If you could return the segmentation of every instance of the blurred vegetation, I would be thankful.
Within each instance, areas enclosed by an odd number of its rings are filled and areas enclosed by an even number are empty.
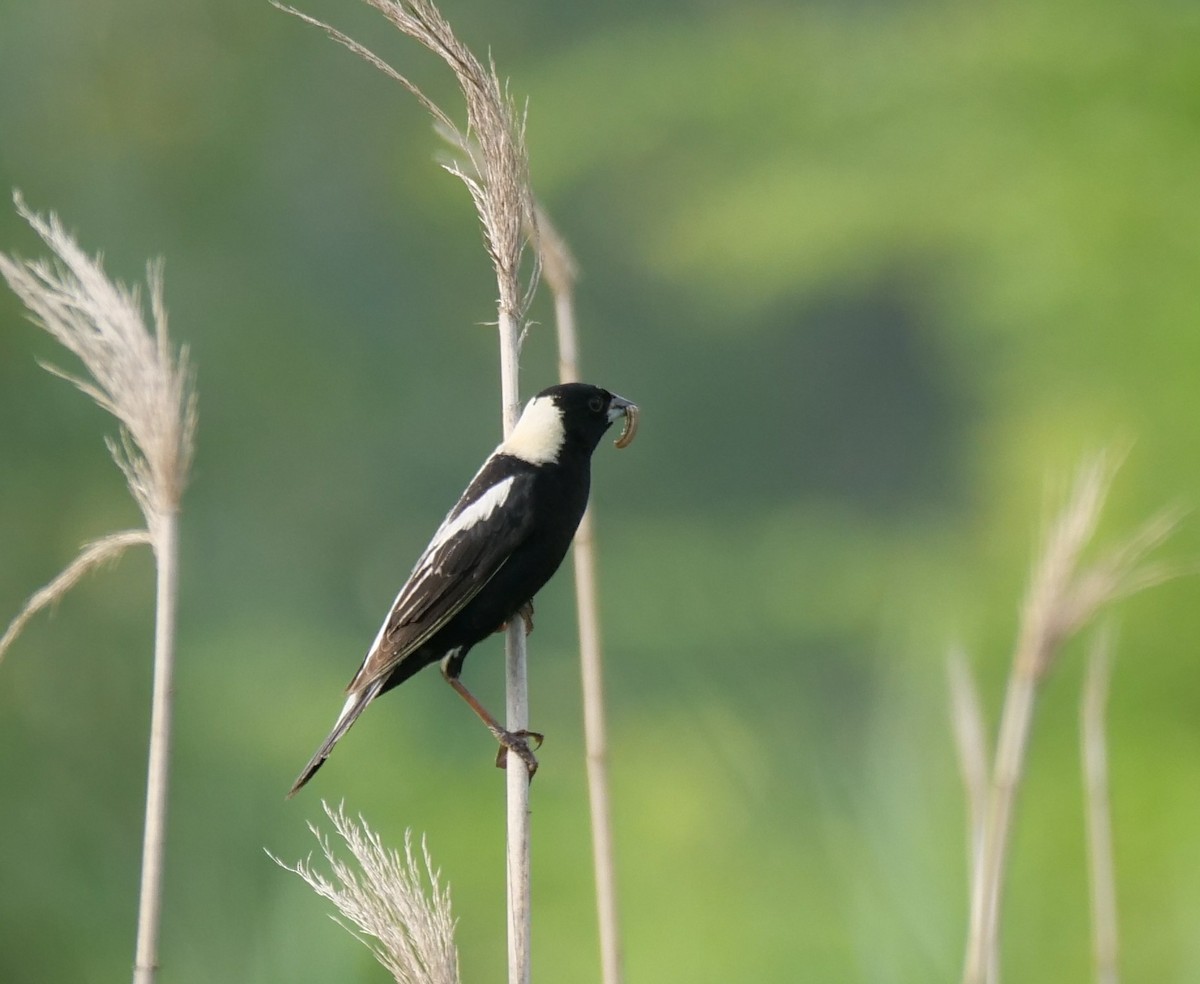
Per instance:
[[[1200,9],[1176,2],[750,4],[458,2],[443,7],[464,37],[527,94],[534,183],[584,265],[580,313],[586,374],[644,407],[637,443],[596,457],[617,837],[628,981],[955,980],[965,931],[965,835],[942,670],[947,647],[961,644],[978,667],[993,716],[1048,481],[1113,439],[1134,441],[1105,524],[1123,532],[1167,502],[1194,503],[1200,472],[1197,388],[1200,243]],[[345,802],[398,844],[407,825],[422,833],[453,886],[466,981],[503,980],[503,790],[488,738],[435,675],[419,676],[368,713],[303,798],[282,801],[416,553],[499,432],[491,279],[467,196],[430,162],[437,147],[420,108],[393,83],[264,2],[111,0],[26,4],[0,1],[0,188],[20,187],[35,210],[53,209],[127,282],[162,253],[173,335],[189,344],[199,371],[200,427],[193,486],[185,500],[178,707],[163,949],[164,981],[380,980],[380,971],[262,851],[302,857],[320,796]],[[1,668],[0,981],[119,980],[132,961],[150,679],[152,566],[143,555],[93,579],[29,631]],[[1125,971],[1131,980],[1192,981],[1200,977],[1200,693],[1194,580],[1180,580],[1124,605],[1111,709],[1112,789]],[[100,438],[109,424],[84,398],[35,369],[35,357],[58,357],[0,294],[0,620],[92,536],[135,519]],[[1068,654],[1042,700],[1017,826],[1004,947],[1008,978],[1028,983],[1088,979],[1086,890],[1076,727],[1080,664]],[[534,797],[534,972],[544,980],[589,980],[596,953],[570,588],[564,576],[540,596],[531,667],[533,724],[548,735]],[[317,0],[306,8],[351,32],[454,106],[450,78],[363,6]],[[552,335],[535,326],[525,349],[525,392],[553,381]],[[503,685],[499,642],[472,655],[465,678],[494,703]],[[0,247],[29,255],[40,248],[9,208],[0,208]],[[1200,552],[1193,521],[1172,547],[1183,558]]]

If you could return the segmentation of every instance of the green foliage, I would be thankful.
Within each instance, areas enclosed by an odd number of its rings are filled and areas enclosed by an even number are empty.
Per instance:
[[[957,974],[965,926],[965,835],[940,661],[955,642],[973,657],[993,716],[1049,476],[1065,479],[1085,450],[1134,438],[1104,526],[1119,533],[1200,486],[1194,367],[1198,359],[1197,12],[1186,4],[1061,3],[572,7],[529,0],[505,12],[468,1],[445,11],[528,97],[533,180],[584,265],[580,302],[585,372],[643,406],[642,431],[630,450],[596,457],[619,876],[630,981],[951,980]],[[7,5],[0,17],[0,188],[20,186],[33,209],[55,208],[123,280],[137,279],[146,254],[164,254],[174,337],[191,345],[205,406],[183,535],[176,750],[164,924],[164,980],[379,979],[309,894],[261,853],[302,857],[319,795],[364,813],[388,840],[421,830],[454,889],[465,981],[503,979],[503,788],[487,738],[435,674],[418,677],[371,709],[321,774],[311,800],[282,801],[403,576],[452,496],[498,438],[492,286],[468,200],[430,161],[436,145],[417,106],[378,74],[264,3]],[[0,981],[118,979],[131,960],[151,641],[149,564],[131,557],[36,624],[0,668],[0,775],[4,776]],[[1125,975],[1159,982],[1198,977],[1194,833],[1200,775],[1192,580],[1158,588],[1123,608],[1111,710],[1112,784]],[[99,441],[104,419],[33,364],[48,352],[8,295],[0,302],[0,620],[90,537],[134,518]],[[1029,984],[1087,978],[1086,895],[1076,741],[1077,653],[1067,653],[1042,702],[1017,826],[1005,941],[1006,976]],[[534,974],[547,980],[587,980],[595,951],[570,597],[566,575],[541,596],[531,650],[533,724],[548,735],[534,794]],[[450,88],[431,62],[353,4],[310,8],[381,51],[439,97]],[[550,330],[535,325],[525,351],[525,388],[540,388],[555,372]],[[470,657],[466,679],[495,701],[502,676],[499,640]],[[37,246],[9,210],[0,210],[0,249],[31,255]],[[1173,550],[1197,553],[1193,522]]]

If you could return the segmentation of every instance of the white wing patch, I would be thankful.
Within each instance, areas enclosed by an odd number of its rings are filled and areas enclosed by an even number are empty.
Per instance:
[[[509,476],[489,488],[477,499],[456,515],[447,516],[435,533],[431,542],[418,560],[405,584],[401,588],[387,616],[380,627],[368,653],[375,653],[379,648],[403,601],[416,595],[427,578],[434,573],[440,573],[439,554],[443,547],[458,535],[489,519],[507,501],[517,476]]]
[[[431,543],[424,556],[428,558],[436,552],[444,542],[486,520],[505,503],[510,493],[516,476],[509,476],[491,487],[472,503],[452,518],[448,517],[435,534]]]
[[[498,451],[512,455],[533,464],[546,464],[556,462],[565,437],[565,432],[560,409],[552,397],[535,397],[527,405],[511,435],[499,446]]]

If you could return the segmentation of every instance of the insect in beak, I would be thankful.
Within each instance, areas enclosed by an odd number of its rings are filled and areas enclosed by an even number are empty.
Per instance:
[[[623,449],[631,444],[637,432],[640,411],[637,405],[616,396],[613,402],[613,408],[624,410],[624,421],[622,431],[614,443],[618,449]]]

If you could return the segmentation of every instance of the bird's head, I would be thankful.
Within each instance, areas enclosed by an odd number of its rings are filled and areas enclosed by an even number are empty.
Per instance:
[[[591,454],[608,428],[620,417],[626,421],[616,446],[625,447],[633,440],[639,411],[635,404],[602,388],[583,383],[567,383],[544,389],[529,401],[512,433],[502,446],[508,452],[536,464],[547,464],[558,460],[564,448],[569,447],[585,454]]]

